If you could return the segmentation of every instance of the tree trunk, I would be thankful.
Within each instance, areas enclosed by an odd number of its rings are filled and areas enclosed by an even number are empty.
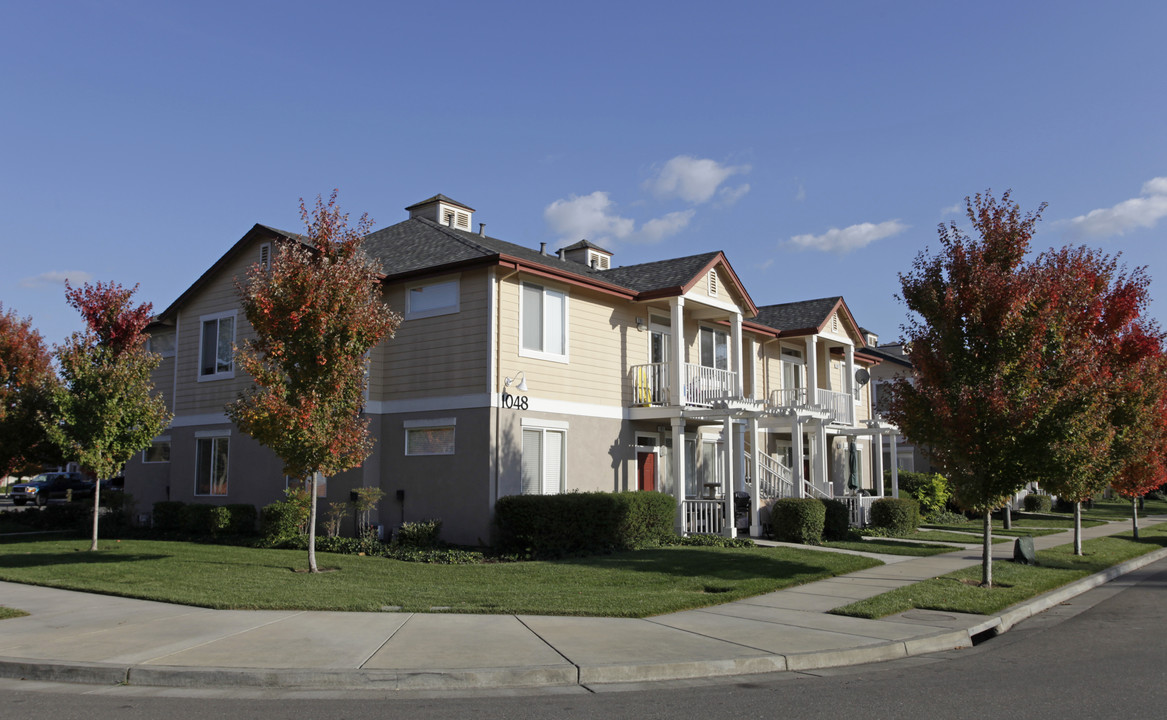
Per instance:
[[[1139,540],[1138,513],[1138,500],[1135,496],[1131,498],[1132,508],[1132,530],[1134,540]]]
[[[99,509],[100,487],[100,479],[95,481],[93,506],[92,523],[92,533],[90,551],[94,551],[98,550]]]
[[[1003,511],[1003,529],[1007,530],[1011,529],[1011,508],[1012,496],[1006,504]]]
[[[992,543],[991,520],[991,512],[986,511],[984,516],[983,527],[983,547],[982,560],[983,564],[982,581],[982,587],[992,587]]]
[[[1083,555],[1082,548],[1081,525],[1081,501],[1076,501],[1074,508],[1074,554],[1079,556]]]
[[[318,573],[315,550],[316,528],[317,500],[317,486],[319,473],[313,472],[311,476],[310,489],[310,512],[308,532],[309,573]]]

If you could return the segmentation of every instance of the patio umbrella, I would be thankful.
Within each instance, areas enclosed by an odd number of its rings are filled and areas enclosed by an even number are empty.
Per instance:
[[[859,462],[858,453],[855,441],[851,440],[849,444],[849,457],[848,480],[848,487],[855,492],[859,489]]]

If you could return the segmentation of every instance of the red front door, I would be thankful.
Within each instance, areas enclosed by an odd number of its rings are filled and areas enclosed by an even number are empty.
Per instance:
[[[656,454],[653,452],[646,452],[640,451],[637,455],[638,483],[638,489],[644,491],[654,491],[656,483]]]

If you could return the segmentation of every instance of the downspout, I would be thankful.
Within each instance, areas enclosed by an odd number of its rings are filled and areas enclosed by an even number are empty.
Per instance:
[[[496,414],[495,453],[494,457],[493,482],[490,498],[489,514],[493,516],[494,505],[499,496],[501,461],[501,402],[495,402],[496,389],[501,385],[501,291],[504,282],[521,271],[515,266],[510,273],[500,278],[493,278],[491,297],[494,303],[493,326],[490,339],[494,346],[495,355],[494,360],[494,372],[489,389],[490,401],[494,406]]]

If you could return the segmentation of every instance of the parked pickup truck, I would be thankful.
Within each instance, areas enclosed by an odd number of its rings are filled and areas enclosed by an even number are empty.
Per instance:
[[[29,502],[42,506],[52,499],[66,499],[77,500],[94,497],[94,483],[85,479],[79,472],[52,472],[39,475],[30,481],[11,486],[10,492],[14,505],[22,506]]]

